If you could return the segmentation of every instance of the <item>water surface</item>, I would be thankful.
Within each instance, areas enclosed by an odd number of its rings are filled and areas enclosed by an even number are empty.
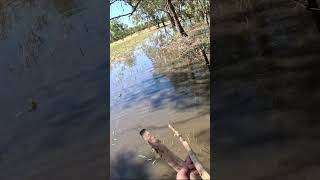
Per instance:
[[[106,177],[107,157],[106,138],[105,134],[108,120],[108,111],[106,107],[107,99],[106,64],[106,45],[105,12],[106,7],[104,1],[60,0],[0,0],[0,7],[0,112],[0,179],[5,180],[70,179],[102,179]],[[30,109],[33,102],[37,103],[36,108]]]
[[[170,29],[163,29],[156,32],[141,45],[136,48],[133,58],[124,62],[116,62],[111,65],[110,87],[111,115],[111,134],[110,139],[111,143],[111,169],[113,177],[117,177],[124,178],[130,175],[132,177],[166,178],[173,176],[175,172],[162,162],[157,161],[148,144],[140,137],[139,132],[143,128],[147,129],[156,135],[177,155],[183,159],[186,157],[186,151],[178,140],[173,137],[173,133],[167,127],[168,123],[172,123],[188,140],[197,153],[207,169],[210,167],[210,160],[209,105],[209,73],[204,63],[196,62],[185,65],[186,59],[182,59],[176,62],[181,65],[172,65],[173,57],[168,56],[160,60],[158,59],[161,55],[159,48],[164,42],[168,42],[172,36]],[[119,167],[127,167],[129,174],[123,173]],[[139,171],[131,172],[132,169],[145,169]],[[145,160],[142,156],[146,156]]]

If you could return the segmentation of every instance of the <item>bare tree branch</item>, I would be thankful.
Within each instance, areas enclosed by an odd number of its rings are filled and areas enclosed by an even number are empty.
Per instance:
[[[110,20],[116,19],[122,17],[130,15],[128,16],[130,16],[134,15],[133,14],[137,9],[139,5],[142,1],[143,0],[139,0],[135,6],[133,6],[133,10],[129,13],[124,14],[110,18]]]
[[[115,1],[111,1],[110,4],[111,5],[119,0],[113,0]]]

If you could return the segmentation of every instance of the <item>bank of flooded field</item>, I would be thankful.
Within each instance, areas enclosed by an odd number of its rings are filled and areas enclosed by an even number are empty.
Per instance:
[[[181,159],[185,159],[187,152],[179,141],[168,127],[168,123],[172,123],[175,127],[185,138],[190,144],[207,170],[210,170],[210,121],[209,100],[210,94],[209,73],[208,68],[201,56],[191,59],[183,52],[178,49],[170,49],[168,44],[174,44],[174,32],[168,26],[155,32],[147,38],[136,48],[132,57],[126,61],[116,61],[111,64],[111,75],[110,79],[111,91],[111,133],[110,137],[111,145],[111,167],[112,177],[118,177],[122,178],[129,177],[147,177],[157,179],[166,178],[175,176],[175,172],[164,162],[160,161],[151,150],[150,146],[145,142],[139,134],[139,131],[144,128],[156,135],[161,141]],[[125,174],[123,169],[126,169]]]

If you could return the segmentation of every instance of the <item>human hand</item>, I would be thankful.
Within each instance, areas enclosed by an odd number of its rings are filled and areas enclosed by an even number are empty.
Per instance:
[[[187,156],[185,162],[184,160],[184,164],[181,170],[177,173],[176,178],[176,180],[193,180],[197,179],[197,175],[199,174],[197,170],[196,170],[194,165],[192,161],[189,156]]]

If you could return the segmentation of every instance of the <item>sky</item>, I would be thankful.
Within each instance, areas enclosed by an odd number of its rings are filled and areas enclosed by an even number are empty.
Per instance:
[[[117,2],[113,3],[110,7],[110,18],[120,15],[128,13],[130,13],[132,10],[131,6],[127,5],[124,2],[120,1],[122,2]],[[118,19],[123,23],[128,25],[128,27],[133,27],[134,25],[128,16],[124,16],[126,17],[122,17]]]

